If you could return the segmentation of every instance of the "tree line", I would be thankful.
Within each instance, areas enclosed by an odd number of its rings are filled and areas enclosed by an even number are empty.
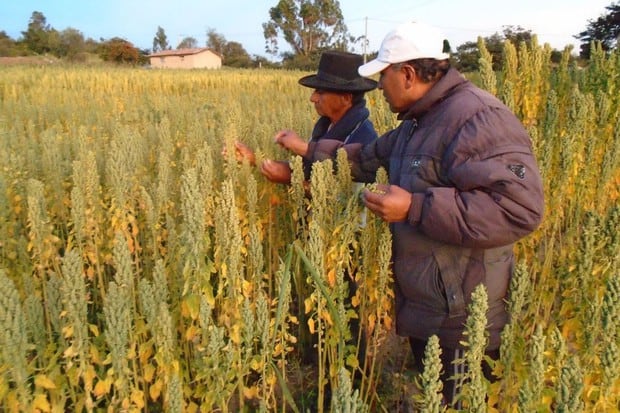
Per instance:
[[[275,63],[263,56],[249,54],[240,42],[229,41],[214,29],[207,29],[205,46],[222,55],[223,65],[241,68],[275,66],[286,68],[309,70],[316,68],[321,53],[326,49],[349,50],[367,40],[362,36],[356,38],[349,33],[337,0],[279,0],[277,4],[269,9],[269,20],[262,25],[265,42],[265,52],[272,56],[281,58],[280,62]],[[148,54],[162,50],[201,47],[197,39],[190,37],[183,38],[177,45],[170,44],[163,27],[158,26],[153,39],[152,49],[139,49],[125,39],[118,37],[96,41],[85,37],[79,30],[70,27],[60,31],[48,24],[43,12],[33,11],[27,27],[19,39],[13,39],[0,29],[0,56],[50,55],[73,62],[84,62],[94,55],[104,61],[129,64],[148,64]],[[500,68],[503,63],[502,49],[505,41],[509,41],[516,45],[533,42],[534,33],[519,26],[504,26],[503,32],[461,44],[453,50],[448,43],[446,48],[451,52],[453,65],[464,72],[478,70],[479,49],[478,42],[482,39],[493,58],[493,65]],[[579,58],[589,60],[592,42],[600,42],[603,50],[607,51],[618,47],[620,35],[620,1],[605,7],[606,12],[596,19],[587,21],[586,29],[573,37],[580,40]],[[552,59],[560,59],[561,51],[553,50]],[[288,50],[281,51],[281,40],[287,42]]]

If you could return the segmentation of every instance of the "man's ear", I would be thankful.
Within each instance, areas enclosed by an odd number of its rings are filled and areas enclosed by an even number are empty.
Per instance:
[[[405,76],[405,80],[407,84],[408,85],[412,85],[414,82],[417,76],[417,74],[412,66],[408,64],[404,64],[406,65],[402,65],[401,70],[404,72]]]

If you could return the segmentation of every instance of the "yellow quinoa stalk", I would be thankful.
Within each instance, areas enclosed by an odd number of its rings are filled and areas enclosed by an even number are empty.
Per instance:
[[[604,223],[604,233],[607,240],[603,254],[603,255],[608,262],[609,268],[609,273],[613,275],[614,273],[618,274],[620,271],[620,232],[616,230],[620,225],[620,204],[610,208]]]
[[[383,364],[385,360],[382,347],[388,332],[393,328],[392,317],[392,306],[393,296],[391,270],[391,233],[388,225],[373,214],[369,214],[365,226],[361,229],[361,233],[359,238],[361,254],[361,264],[357,276],[359,287],[352,303],[357,307],[360,320],[360,332],[365,334],[366,343],[366,354],[361,366],[362,378],[359,388],[366,403],[370,404],[372,398],[376,397],[376,387],[379,381]],[[380,169],[377,174],[377,183],[387,183],[387,175],[384,169]],[[367,251],[373,251],[373,253],[363,253]]]
[[[486,47],[483,37],[478,37],[477,43],[480,54],[479,63],[481,83],[481,87],[489,92],[494,95],[497,93],[497,81],[495,73],[493,69],[492,55],[491,55]]]
[[[41,282],[45,277],[48,270],[52,270],[57,268],[57,262],[59,238],[53,234],[51,221],[47,213],[46,206],[46,202],[43,183],[35,179],[31,179],[27,181],[28,221],[27,219],[29,244],[28,246],[33,262],[35,273],[39,282],[35,282],[35,286],[39,286]]]
[[[228,411],[228,403],[236,387],[237,372],[234,367],[234,355],[230,345],[230,340],[226,338],[226,326],[217,326],[212,316],[213,308],[205,298],[201,296],[200,307],[200,323],[202,334],[202,341],[196,361],[198,365],[196,389],[194,393],[200,398],[200,411],[212,411],[219,409],[224,412]]]
[[[28,354],[29,344],[25,328],[26,322],[22,308],[18,290],[13,282],[7,275],[4,270],[0,269],[0,321],[1,325],[0,332],[0,361],[3,366],[11,366],[7,369],[1,369],[6,380],[13,383],[15,394],[7,394],[7,409],[12,412],[27,411],[31,408],[31,404],[33,397],[29,379],[31,373],[28,366]]]
[[[112,361],[112,369],[107,372],[113,377],[115,389],[119,392],[114,395],[112,402],[126,409],[131,403],[140,402],[133,397],[132,391],[133,373],[133,365],[134,361],[129,358],[129,354],[134,351],[132,347],[137,346],[132,329],[135,310],[135,283],[136,275],[133,270],[131,255],[128,249],[128,245],[124,235],[119,232],[116,235],[114,249],[114,263],[116,271],[114,278],[108,285],[108,295],[104,303],[103,310],[105,321],[105,337],[109,348]]]
[[[508,40],[504,42],[503,49],[504,65],[502,71],[502,80],[500,94],[502,100],[513,112],[517,112],[518,87],[520,79],[518,71],[518,61],[516,49],[512,42]]]
[[[174,145],[170,129],[170,122],[168,117],[164,117],[158,125],[156,129],[158,141],[158,151],[156,163],[156,185],[153,198],[157,216],[167,211],[169,203],[171,202],[171,196],[173,181],[173,174],[172,165],[174,161],[173,157],[174,153]]]
[[[221,180],[217,175],[217,169],[212,152],[211,144],[203,144],[196,153],[196,170],[199,183],[199,187],[204,199],[205,207],[205,223],[208,227],[213,225],[213,217],[215,213],[215,205],[216,195],[213,190],[215,187]],[[209,241],[211,240],[207,240],[206,249],[210,248]]]
[[[205,285],[200,278],[204,260],[205,234],[205,204],[204,197],[201,191],[196,169],[190,167],[181,178],[181,211],[183,223],[181,236],[182,240],[184,260],[183,272],[184,276],[184,283],[183,294],[195,293],[199,291],[203,288],[209,288],[209,285]]]
[[[291,183],[289,191],[291,196],[292,208],[292,216],[293,220],[296,225],[295,232],[301,236],[303,234],[301,230],[307,231],[308,200],[305,194],[304,183],[304,178],[302,162],[302,158],[299,156],[293,156],[290,161],[290,165],[292,170]]]
[[[297,339],[290,331],[291,324],[299,324],[296,316],[290,312],[292,283],[291,270],[291,262],[294,250],[290,247],[276,274],[277,304],[272,320],[273,324],[273,332],[268,335],[261,335],[263,373],[262,377],[264,389],[263,395],[272,390],[268,386],[274,387],[277,378],[283,393],[282,411],[286,409],[288,403],[293,410],[298,411],[287,383],[287,373],[290,362],[287,358],[294,349]],[[269,342],[264,341],[269,338]]]
[[[500,410],[506,410],[509,403],[516,395],[517,388],[513,385],[524,374],[523,367],[526,363],[525,356],[522,352],[525,347],[526,339],[531,333],[526,315],[528,309],[538,304],[531,299],[532,283],[532,275],[525,261],[521,260],[516,265],[510,284],[509,290],[510,294],[507,303],[507,309],[510,316],[510,321],[501,332],[500,351],[500,360],[495,364],[494,373],[503,379],[499,383],[499,387],[497,391],[500,395]]]
[[[548,406],[544,406],[544,402],[545,376],[546,369],[544,351],[545,353],[545,336],[543,330],[542,325],[538,324],[534,333],[530,341],[529,357],[530,369],[529,375],[520,390],[525,389],[528,396],[526,400],[520,400],[519,406],[520,411],[526,412],[530,411],[539,411],[539,409],[548,408]],[[521,390],[520,392],[520,399],[521,399]]]
[[[108,288],[108,292],[104,301],[103,310],[105,321],[105,327],[104,334],[110,353],[112,368],[107,371],[107,375],[113,381],[115,392],[113,397],[110,401],[111,405],[120,409],[128,407],[130,390],[129,385],[130,380],[127,356],[129,351],[129,332],[131,328],[131,297],[125,288],[114,281],[110,281]]]
[[[83,273],[83,262],[77,250],[70,250],[62,261],[62,288],[64,323],[63,334],[70,344],[63,354],[66,360],[68,375],[75,376],[75,383],[80,379],[85,391],[81,395],[84,399],[84,407],[89,411],[93,411],[94,405],[92,394],[94,384],[93,380],[96,374],[93,366],[90,362],[89,352],[90,342],[88,330],[88,317],[87,286]]]
[[[620,110],[616,110],[616,114],[614,118],[609,120],[613,126],[613,134],[610,135],[606,143],[601,141],[600,145],[605,148],[602,159],[598,184],[598,192],[596,196],[596,204],[601,212],[605,207],[613,207],[614,199],[609,195],[614,193],[616,206],[620,197]]]
[[[71,192],[71,216],[73,224],[73,230],[72,234],[86,264],[85,273],[89,280],[96,280],[97,286],[94,292],[96,296],[93,301],[100,305],[101,299],[105,294],[105,286],[102,251],[104,244],[104,231],[101,227],[105,221],[104,212],[101,207],[102,199],[102,190],[99,177],[95,152],[91,151],[81,152],[79,158],[73,162],[73,169],[72,173],[73,185]]]
[[[620,274],[616,271],[615,273],[611,272],[607,280],[605,293],[603,297],[601,312],[601,323],[603,350],[603,357],[601,361],[603,369],[603,379],[601,392],[605,394],[613,394],[614,385],[620,375],[618,372],[617,364],[620,360],[620,353],[618,343],[620,336]],[[616,399],[618,399],[617,392],[616,393]]]
[[[71,167],[70,157],[71,147],[70,143],[55,127],[42,132],[40,136],[40,144],[43,149],[41,154],[40,165],[42,176],[46,178],[48,190],[54,194],[50,199],[50,209],[54,214],[58,214],[60,219],[64,220],[67,218],[64,216],[66,209],[63,205],[64,199],[63,191],[66,186],[65,182],[69,175],[69,171]]]
[[[557,387],[557,403],[555,411],[559,413],[576,413],[584,411],[585,404],[582,398],[584,385],[584,373],[577,355],[573,355],[567,359],[566,365],[562,367]]]
[[[461,386],[460,397],[470,412],[487,412],[486,400],[488,383],[483,374],[482,369],[482,363],[487,344],[487,334],[486,329],[487,323],[488,299],[486,290],[483,284],[479,284],[474,290],[472,294],[472,301],[469,307],[469,314],[465,326],[465,330],[464,334],[466,339],[464,343],[466,349],[464,360],[467,370],[465,374],[460,378]]]
[[[322,410],[325,394],[325,386],[330,378],[330,373],[327,369],[328,359],[336,359],[338,347],[330,344],[327,339],[329,327],[335,322],[331,317],[338,317],[337,310],[332,300],[332,296],[327,290],[325,277],[329,274],[325,264],[325,254],[327,246],[327,235],[333,219],[330,206],[330,192],[333,187],[332,162],[328,160],[320,163],[314,163],[312,167],[311,188],[312,199],[310,208],[312,216],[309,222],[309,236],[307,248],[307,256],[310,263],[310,274],[315,276],[310,278],[310,282],[314,287],[314,291],[310,297],[305,300],[306,313],[312,315],[308,321],[311,334],[316,332],[317,338],[318,370],[318,407]],[[344,338],[340,336],[341,340],[338,340],[332,344],[341,344]],[[328,308],[328,303],[332,303],[331,312]],[[333,273],[332,278],[339,275]]]
[[[519,73],[521,85],[519,89],[522,94],[519,99],[520,105],[520,112],[522,121],[526,127],[537,125],[541,109],[544,105],[549,88],[550,61],[551,49],[547,43],[543,48],[538,45],[537,36],[533,35],[529,46],[523,42],[519,47]]]
[[[28,333],[29,339],[34,345],[36,353],[41,356],[36,359],[37,367],[41,368],[49,361],[45,355],[48,339],[48,333],[42,299],[36,291],[32,291],[24,300],[23,310],[26,321],[26,328]]]
[[[543,183],[545,187],[545,193],[549,193],[550,187],[553,181],[549,179],[555,160],[555,154],[559,152],[559,146],[561,143],[557,136],[559,129],[558,123],[560,114],[559,109],[558,95],[555,90],[551,90],[548,95],[546,104],[545,117],[543,122],[540,142],[542,143],[537,148],[536,156],[539,161],[539,165],[543,179]],[[551,202],[555,200],[555,196],[548,200]]]
[[[370,408],[364,402],[360,396],[359,389],[353,389],[349,371],[345,368],[341,367],[338,372],[338,387],[336,388],[332,398],[331,409],[330,411],[334,413],[365,413],[370,411]]]
[[[179,362],[175,357],[175,353],[178,347],[176,341],[176,334],[171,315],[166,302],[157,302],[158,309],[154,332],[155,341],[157,350],[157,359],[165,378],[165,391],[164,404],[166,411],[175,412],[182,412],[183,406],[183,394],[180,377]]]
[[[438,337],[434,335],[429,338],[425,348],[423,364],[425,369],[416,379],[416,384],[421,393],[413,395],[414,402],[418,412],[429,413],[438,413],[443,412],[447,409],[443,404],[443,398],[442,391],[443,385],[440,376],[442,371],[441,354],[442,353]]]
[[[247,281],[251,283],[255,288],[259,288],[263,283],[264,261],[264,254],[262,242],[263,234],[260,212],[258,208],[259,202],[258,187],[257,182],[253,175],[250,175],[247,181],[247,230],[246,241],[248,253],[247,266],[246,264]]]

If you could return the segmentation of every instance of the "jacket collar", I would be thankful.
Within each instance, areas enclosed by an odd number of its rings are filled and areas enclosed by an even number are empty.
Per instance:
[[[365,105],[365,100],[363,100],[352,107],[345,113],[343,117],[330,128],[328,127],[331,123],[330,119],[324,116],[319,119],[315,125],[312,134],[312,139],[333,139],[344,140],[360,123],[368,118],[369,112]]]
[[[420,99],[413,104],[409,109],[398,114],[398,120],[419,119],[425,115],[433,106],[448,97],[456,87],[468,82],[468,80],[457,70],[451,67],[446,74]]]

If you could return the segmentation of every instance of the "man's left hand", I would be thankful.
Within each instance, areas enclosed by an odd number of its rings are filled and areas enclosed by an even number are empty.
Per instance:
[[[362,193],[362,198],[365,206],[382,219],[389,223],[406,221],[412,200],[412,194],[400,187],[395,185],[385,185],[381,184],[377,186],[377,191],[372,191],[366,188]]]

